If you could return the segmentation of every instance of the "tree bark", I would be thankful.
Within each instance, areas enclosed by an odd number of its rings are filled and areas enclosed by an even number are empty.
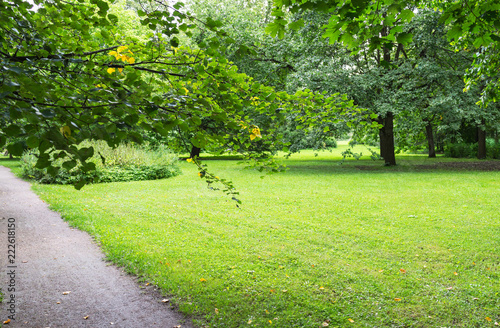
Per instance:
[[[195,146],[192,146],[190,154],[190,158],[199,157],[201,150],[201,149]]]
[[[426,133],[428,144],[428,149],[429,149],[428,153],[428,157],[431,158],[435,158],[436,156],[435,142],[434,141],[433,128],[431,122],[429,121],[426,126]]]
[[[483,124],[482,128],[481,126],[478,126],[477,130],[478,134],[478,149],[477,158],[480,159],[485,159],[486,157],[486,132],[485,128],[484,130],[482,129],[486,127]]]
[[[380,144],[381,157],[385,160],[385,166],[396,166],[395,153],[394,138],[393,123],[394,117],[392,112],[388,112],[383,119],[383,127],[379,130]]]

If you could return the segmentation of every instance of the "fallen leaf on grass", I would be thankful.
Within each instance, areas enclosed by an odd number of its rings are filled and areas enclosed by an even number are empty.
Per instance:
[[[216,307],[215,309],[215,313],[218,314],[219,314],[219,311]]]
[[[356,322],[352,319],[350,318],[349,318],[348,321],[352,323]]]
[[[377,272],[381,272],[380,273],[384,271],[383,269],[382,269]]]
[[[71,291],[66,291],[61,294],[66,295],[67,295],[71,293]]]
[[[202,279],[201,277],[200,282],[206,282],[207,280],[203,278]]]
[[[456,272],[454,272],[454,275],[458,275],[458,273]]]
[[[394,301],[401,301],[401,298],[394,298]]]
[[[400,272],[404,274],[406,273],[406,270],[404,269],[400,269]]]
[[[490,322],[491,321],[493,320],[489,317],[486,317],[485,319]]]

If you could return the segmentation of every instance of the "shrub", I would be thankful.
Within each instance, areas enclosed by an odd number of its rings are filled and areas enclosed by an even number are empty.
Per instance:
[[[500,159],[500,143],[496,143],[493,139],[488,139],[487,142],[487,157],[489,158],[496,159]]]
[[[289,148],[291,152],[296,152],[305,149],[315,149],[313,150],[336,148],[337,146],[337,141],[332,137],[326,137],[323,133],[319,132],[313,131],[306,133],[302,130],[289,130],[284,132],[284,138],[285,142],[290,143]]]
[[[451,143],[446,145],[445,150],[445,156],[455,158],[473,158],[477,157],[478,146],[477,143]]]
[[[452,144],[448,144],[445,148],[445,156],[449,157],[458,158],[473,158],[477,157],[478,147],[478,143],[456,143]],[[487,154],[487,158],[492,159],[500,159],[500,143],[495,143],[493,139],[488,139],[486,146]]]
[[[95,171],[87,172],[83,172],[80,165],[70,170],[61,167],[63,162],[60,158],[53,162],[58,169],[55,175],[48,174],[46,169],[39,169],[35,167],[38,153],[31,151],[26,152],[21,159],[21,166],[23,177],[47,184],[72,184],[82,180],[88,183],[131,181],[162,179],[178,175],[180,171],[176,164],[177,158],[166,147],[161,145],[157,146],[155,150],[150,149],[146,146],[139,146],[131,144],[122,144],[113,149],[104,142],[88,142],[80,144],[83,147],[93,146],[95,155],[88,161],[95,163],[96,167]],[[105,158],[105,163],[101,159],[101,155]]]

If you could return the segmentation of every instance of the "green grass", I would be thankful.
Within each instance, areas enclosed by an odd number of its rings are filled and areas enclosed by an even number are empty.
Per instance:
[[[309,150],[295,155],[285,161],[290,171],[261,179],[258,171],[244,170],[233,161],[208,161],[209,167],[221,177],[231,178],[241,193],[243,205],[239,207],[225,195],[209,190],[198,177],[194,165],[182,162],[183,175],[165,180],[88,185],[78,192],[70,186],[34,185],[34,189],[73,225],[89,232],[100,242],[109,259],[149,282],[159,285],[184,312],[192,315],[200,326],[219,327],[319,327],[325,322],[331,327],[491,327],[500,320],[500,172],[438,171],[419,171],[413,165],[450,160],[441,158],[429,159],[424,156],[398,156],[399,167],[383,168],[380,162],[347,160],[343,165],[337,164],[342,145],[332,153],[321,153],[316,158]],[[371,165],[375,170],[358,170],[358,165]]]

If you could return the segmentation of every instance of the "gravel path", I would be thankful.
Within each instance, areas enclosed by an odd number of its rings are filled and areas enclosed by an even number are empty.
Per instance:
[[[142,289],[134,278],[123,273],[120,269],[105,262],[103,254],[87,233],[71,228],[61,218],[59,214],[48,209],[48,206],[31,191],[30,184],[15,177],[7,168],[0,166],[0,287],[4,295],[0,319],[5,322],[11,314],[10,309],[15,310],[15,318],[3,327],[51,328],[62,327],[66,328],[83,327],[122,327],[133,328],[160,327],[165,328],[180,327],[192,327],[189,321],[173,311],[168,303],[163,303],[161,295],[152,288]],[[8,236],[10,232],[11,245],[15,245],[15,259],[11,256],[14,250],[9,244]],[[8,229],[9,224],[15,224],[15,229]]]

